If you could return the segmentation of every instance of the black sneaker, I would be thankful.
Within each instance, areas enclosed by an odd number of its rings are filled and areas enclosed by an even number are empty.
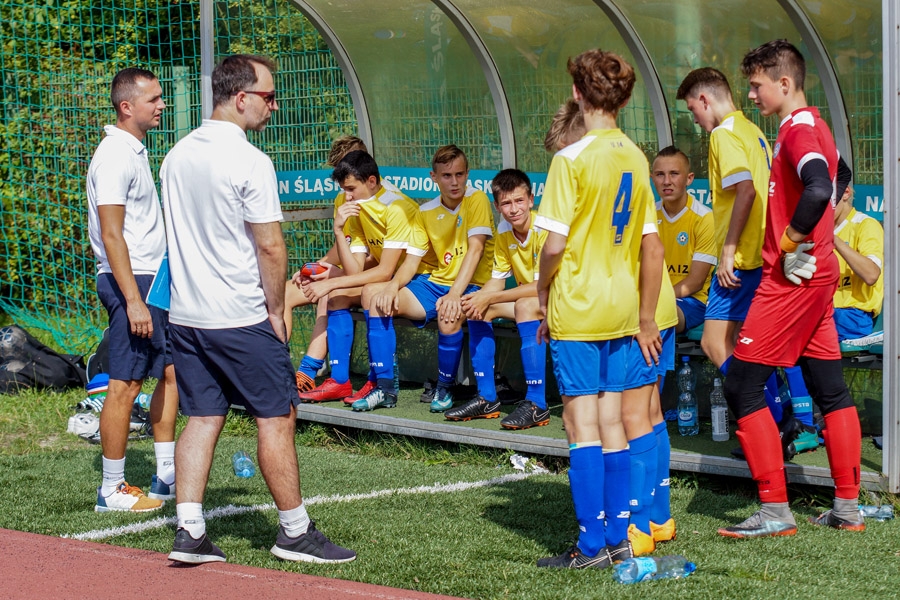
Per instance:
[[[484,418],[486,419],[499,418],[500,414],[500,401],[490,402],[479,396],[461,406],[448,410],[444,413],[446,420],[457,421],[468,421],[477,418]]]
[[[495,388],[498,400],[500,400],[502,405],[510,405],[518,403],[524,399],[524,396],[519,392],[511,387],[507,378],[502,375],[495,376]]]
[[[581,551],[574,545],[558,556],[544,558],[537,560],[537,567],[542,568],[568,568],[572,569],[593,568],[601,569],[610,567],[612,564],[608,550],[605,546],[595,557],[588,557],[581,553]]]
[[[424,384],[423,391],[420,397],[420,402],[430,404],[434,399],[437,392],[437,381],[432,379],[428,379]]]
[[[172,551],[168,556],[169,560],[191,564],[198,564],[210,562],[226,562],[226,556],[210,539],[205,532],[199,539],[194,539],[185,528],[179,528],[176,533]]]
[[[514,411],[501,420],[501,426],[505,429],[518,430],[525,429],[537,426],[544,426],[550,423],[550,412],[548,408],[540,409],[534,402],[527,400],[520,401]]]
[[[607,550],[609,554],[611,563],[619,563],[634,556],[633,549],[630,541],[627,537],[621,542],[614,546],[607,546]]]
[[[271,553],[280,558],[288,561],[318,563],[345,563],[354,560],[357,556],[355,552],[349,549],[338,546],[333,543],[322,533],[316,529],[314,522],[310,522],[306,533],[294,538],[288,536],[281,526],[275,544],[271,549]]]

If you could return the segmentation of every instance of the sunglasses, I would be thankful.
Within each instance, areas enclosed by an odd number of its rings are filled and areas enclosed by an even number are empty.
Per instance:
[[[242,90],[247,94],[252,94],[261,97],[267,105],[271,105],[275,102],[276,98],[276,92],[274,91],[268,92],[262,91],[246,90]]]

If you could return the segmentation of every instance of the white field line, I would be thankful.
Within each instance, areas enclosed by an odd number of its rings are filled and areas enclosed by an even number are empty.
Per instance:
[[[404,488],[378,490],[366,493],[325,496],[314,496],[303,500],[307,506],[320,504],[343,503],[395,495],[432,494],[461,492],[472,489],[495,486],[524,479],[530,477],[532,473],[514,473],[490,479],[471,482],[461,482]],[[65,535],[61,537],[79,540],[100,540],[120,535],[138,533],[177,524],[177,517],[159,517],[147,521],[111,528],[95,530],[77,534]],[[204,511],[204,518],[209,519],[277,509],[273,503],[248,506],[229,505]]]

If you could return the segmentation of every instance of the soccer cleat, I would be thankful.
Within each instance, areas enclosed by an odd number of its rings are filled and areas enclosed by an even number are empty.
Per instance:
[[[430,405],[430,412],[435,413],[442,413],[452,408],[453,404],[453,394],[448,390],[438,390],[435,398]]]
[[[595,568],[601,569],[610,567],[612,563],[607,547],[600,550],[597,555],[593,557],[589,557],[585,555],[574,545],[560,555],[537,560],[537,567],[542,568],[567,568],[572,569]]]
[[[607,546],[607,550],[610,557],[610,560],[613,564],[621,562],[637,555],[634,551],[628,536],[624,540],[613,546]]]
[[[199,564],[211,562],[226,562],[226,556],[210,539],[205,532],[199,539],[194,539],[186,528],[179,528],[176,533],[172,551],[168,556],[169,560],[191,564]]]
[[[270,551],[275,556],[288,561],[316,563],[345,563],[356,559],[356,553],[349,549],[341,547],[333,543],[322,533],[316,529],[314,522],[310,522],[306,533],[294,538],[287,536],[283,527],[279,528],[275,544]]]
[[[502,405],[509,405],[516,404],[523,400],[523,395],[519,392],[511,387],[507,378],[502,375],[496,376],[494,381],[497,397]]]
[[[774,537],[781,536],[794,536],[797,532],[797,528],[795,524],[773,520],[764,520],[758,511],[742,522],[733,526],[718,529],[718,534],[725,537],[740,538]]]
[[[351,405],[357,401],[361,399],[370,393],[377,386],[376,382],[371,380],[367,380],[363,387],[362,387],[356,392],[352,395],[348,397],[343,399],[343,403],[347,405]]]
[[[389,393],[381,389],[376,387],[364,397],[354,402],[351,406],[352,410],[357,412],[366,411],[370,411],[380,407],[387,408],[392,408],[396,406],[397,402],[397,395]]]
[[[105,497],[101,493],[101,487],[97,487],[97,501],[95,505],[95,512],[112,512],[116,511],[131,512],[147,512],[156,510],[162,507],[163,501],[147,497],[140,488],[122,482],[111,495]]]
[[[437,390],[437,384],[436,380],[428,379],[423,386],[423,391],[420,397],[420,402],[430,404],[434,400]]]
[[[164,501],[167,500],[175,499],[175,483],[167,484],[160,479],[155,473],[151,479],[151,484],[149,493],[146,495],[150,498]]]
[[[352,385],[349,380],[343,384],[336,382],[333,378],[329,378],[320,385],[311,391],[298,394],[302,403],[316,403],[330,401],[341,400],[353,394]]]
[[[858,521],[853,521],[844,519],[835,515],[833,510],[828,510],[817,517],[810,517],[808,521],[814,525],[831,527],[839,530],[860,531],[864,531],[866,527],[861,515]]]
[[[631,544],[633,556],[641,556],[649,554],[655,551],[655,541],[653,536],[642,531],[634,524],[630,524],[628,528],[628,540]]]
[[[444,411],[445,419],[453,421],[467,421],[478,418],[492,419],[500,417],[500,401],[490,402],[479,396],[461,406]]]
[[[310,377],[301,371],[297,371],[295,374],[296,383],[298,394],[302,394],[310,391],[315,388],[315,383],[314,379]]]
[[[669,541],[674,541],[676,538],[676,526],[674,518],[670,518],[664,523],[660,525],[650,522],[650,527],[653,539],[657,543]]]
[[[522,400],[512,412],[501,420],[501,427],[506,429],[517,430],[525,429],[537,426],[544,426],[550,423],[550,412],[548,408],[540,409],[534,402],[527,400]]]

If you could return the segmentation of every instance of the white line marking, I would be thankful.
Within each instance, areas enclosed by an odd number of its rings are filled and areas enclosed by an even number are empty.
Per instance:
[[[320,504],[342,503],[394,495],[431,494],[460,492],[478,488],[495,486],[524,479],[534,475],[530,473],[514,473],[490,479],[471,482],[463,482],[406,488],[378,490],[366,493],[328,496],[315,496],[305,499],[303,503],[309,506]],[[90,531],[78,534],[64,535],[60,537],[80,540],[100,540],[126,534],[138,533],[177,524],[177,517],[158,517],[147,521],[111,528]],[[204,512],[205,519],[224,517],[277,509],[273,502],[248,506],[240,506],[230,505],[214,508]]]

